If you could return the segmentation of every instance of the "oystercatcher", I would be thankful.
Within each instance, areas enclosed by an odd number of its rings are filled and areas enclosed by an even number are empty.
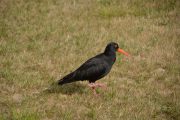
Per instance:
[[[91,58],[88,60],[77,69],[73,72],[67,75],[58,81],[58,84],[61,85],[78,81],[82,81],[87,80],[89,81],[89,87],[91,87],[94,93],[95,95],[96,93],[95,87],[105,87],[105,85],[104,84],[96,83],[95,82],[105,76],[109,73],[112,67],[116,60],[116,51],[122,53],[127,56],[129,55],[128,53],[123,50],[119,48],[118,44],[114,42],[110,42],[106,47],[103,53],[99,54],[92,58]]]

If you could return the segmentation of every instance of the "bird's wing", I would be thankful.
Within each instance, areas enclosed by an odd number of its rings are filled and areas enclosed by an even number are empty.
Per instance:
[[[107,73],[108,65],[106,62],[101,60],[102,59],[97,58],[93,58],[87,61],[82,65],[75,71],[76,75],[75,74],[76,78],[76,79],[83,80],[94,80],[102,77],[103,76]]]

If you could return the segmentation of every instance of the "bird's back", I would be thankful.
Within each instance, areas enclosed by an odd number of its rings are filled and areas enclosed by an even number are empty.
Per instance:
[[[102,53],[98,55],[97,55],[94,57],[88,60],[84,63],[77,69],[73,72],[67,75],[61,80],[60,79],[59,84],[63,84],[77,81],[81,80],[81,81],[85,80],[89,80],[89,82],[94,82],[99,79],[103,77],[108,74],[111,69],[111,68],[113,64],[112,60],[110,59],[115,59],[107,56],[103,53]]]
[[[101,54],[100,54],[88,60],[78,68],[75,72],[75,79],[80,80],[89,80],[91,83],[91,81],[93,82],[103,77],[107,74],[108,74],[112,66],[111,63],[108,62],[108,57],[106,57],[103,53]]]

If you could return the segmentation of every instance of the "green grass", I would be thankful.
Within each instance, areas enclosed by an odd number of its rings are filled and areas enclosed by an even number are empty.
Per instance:
[[[1,0],[0,3],[0,89],[0,119],[5,120],[9,119],[18,120],[101,120],[124,120],[128,119],[143,120],[176,120],[180,119],[180,54],[180,27],[179,20],[180,2],[177,0],[138,0],[134,1],[126,0],[51,0],[15,0]],[[74,83],[61,87],[54,84],[57,80],[61,78],[78,67],[89,58],[103,51],[106,45],[111,41],[119,43],[120,47],[131,54],[131,58],[125,61],[123,60],[124,56],[117,54],[117,60],[108,76],[97,82],[107,83],[108,88],[104,91],[98,88],[97,92],[102,96],[94,97],[92,92],[88,87],[86,82],[80,82]]]

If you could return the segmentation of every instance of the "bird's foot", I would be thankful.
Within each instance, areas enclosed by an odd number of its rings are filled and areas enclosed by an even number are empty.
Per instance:
[[[94,96],[98,97],[99,96],[100,96],[96,91],[97,86],[98,87],[102,87],[100,88],[106,89],[108,87],[104,84],[100,83],[91,83],[87,85],[91,88],[92,88]]]
[[[87,85],[89,86],[89,87],[93,89],[95,89],[97,87],[95,83],[91,83]]]
[[[98,86],[94,83],[91,83],[87,85],[91,88],[92,88],[93,94],[96,98],[97,97],[100,95],[96,92],[96,87]]]
[[[102,83],[96,83],[96,86],[99,87],[104,88],[102,89],[107,89],[107,85]]]
[[[97,97],[101,95],[97,93],[95,89],[93,89],[93,94],[96,98]]]
[[[106,84],[100,83],[91,83],[87,85],[92,88],[100,87],[103,88],[107,88]]]

